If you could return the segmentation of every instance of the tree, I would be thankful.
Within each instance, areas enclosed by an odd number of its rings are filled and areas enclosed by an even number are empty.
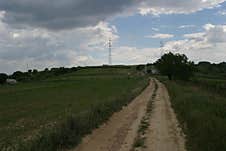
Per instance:
[[[33,74],[37,74],[38,72],[38,70],[37,69],[33,69],[32,73],[33,71]]]
[[[136,70],[140,71],[144,70],[145,66],[146,65],[137,65],[136,68]]]
[[[170,52],[168,53],[163,55],[155,64],[158,69],[159,70],[161,74],[168,76],[169,80],[176,79],[185,80],[189,80],[192,75],[193,75],[194,67],[194,63],[187,60],[189,59],[183,54],[174,54]]]
[[[0,84],[4,84],[6,81],[8,77],[8,75],[4,73],[0,73]]]
[[[48,72],[49,70],[50,69],[46,68],[45,67],[44,72]]]
[[[25,75],[24,74],[24,73],[20,71],[17,71],[12,74],[12,78],[16,79],[17,80],[18,80]]]

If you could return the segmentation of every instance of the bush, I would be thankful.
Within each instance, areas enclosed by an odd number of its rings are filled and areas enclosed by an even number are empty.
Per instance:
[[[146,65],[137,65],[136,68],[136,70],[140,71],[144,70],[145,66]]]
[[[8,77],[7,74],[3,73],[0,73],[0,84],[4,84],[6,81]]]

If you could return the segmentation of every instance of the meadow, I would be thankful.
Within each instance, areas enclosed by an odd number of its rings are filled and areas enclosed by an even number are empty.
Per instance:
[[[148,77],[140,76],[133,67],[128,67],[126,68],[82,68],[77,71],[67,74],[37,81],[25,82],[26,83],[21,82],[16,85],[8,85],[0,86],[0,150],[29,150],[36,151],[43,150],[47,151],[54,150],[62,150],[65,148],[69,148],[78,144],[83,136],[90,132],[93,128],[97,127],[111,116],[114,112],[119,110],[136,96],[144,89],[148,82]]]
[[[200,84],[199,82],[194,83],[194,82],[169,81],[164,78],[160,78],[166,85],[168,89],[171,99],[172,105],[175,111],[183,129],[186,135],[187,143],[186,141],[188,150],[193,151],[225,151],[226,149],[226,104],[226,99],[225,95],[221,95],[221,91],[217,90],[215,86],[211,87],[212,82],[211,84],[210,80],[204,82]],[[212,79],[213,83],[216,83],[217,79]],[[221,82],[218,84],[222,84]]]
[[[221,77],[222,78],[214,78],[213,76],[205,77],[199,76],[194,78],[193,77],[192,82],[195,84],[197,84],[203,88],[208,90],[214,93],[218,93],[218,94],[226,96],[226,79]]]

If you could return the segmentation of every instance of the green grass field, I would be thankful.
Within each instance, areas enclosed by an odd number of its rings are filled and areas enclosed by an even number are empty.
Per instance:
[[[14,86],[6,85],[0,87],[0,145],[12,144],[20,140],[32,140],[35,136],[39,134],[40,130],[57,125],[63,121],[71,115],[76,116],[92,109],[99,105],[105,104],[107,108],[118,102],[120,107],[123,105],[135,96],[144,88],[147,83],[147,78],[145,77],[137,76],[135,69],[129,68],[125,69],[117,68],[91,68],[89,69],[80,69],[79,71],[61,76],[36,82],[20,83]],[[118,111],[119,107],[115,108],[113,107],[109,113],[104,119],[114,111]],[[100,124],[101,120],[94,124]]]
[[[182,127],[187,137],[187,146],[189,151],[226,151],[226,97],[219,94],[213,91],[208,90],[197,84],[186,82],[175,82],[164,80],[162,79],[166,85],[169,91],[171,98],[172,105],[177,114]]]
[[[217,93],[226,97],[226,93],[225,95],[226,89],[226,79],[221,78],[217,78],[209,76],[210,77],[196,77],[193,79],[192,80],[193,83],[197,84],[203,88],[208,90],[214,93]]]

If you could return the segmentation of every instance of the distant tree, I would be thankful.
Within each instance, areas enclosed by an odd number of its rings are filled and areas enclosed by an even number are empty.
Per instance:
[[[174,54],[170,52],[166,54],[165,54],[155,63],[157,67],[161,74],[168,76],[169,80],[176,79],[185,80],[189,80],[192,75],[193,75],[194,67],[194,63],[187,60],[189,59],[183,54]]]
[[[6,81],[8,77],[8,75],[4,73],[0,73],[0,84],[4,84]]]
[[[33,69],[33,74],[39,73],[38,72],[38,70],[37,69]]]
[[[19,71],[17,71],[12,74],[12,78],[19,80],[17,79],[19,79],[24,75],[23,72]]]
[[[46,68],[45,67],[44,72],[48,72],[49,70],[50,69]]]
[[[72,67],[71,70],[72,71],[76,71],[79,70],[75,67]]]
[[[146,65],[137,65],[136,68],[136,70],[140,71],[144,70],[145,66]]]

